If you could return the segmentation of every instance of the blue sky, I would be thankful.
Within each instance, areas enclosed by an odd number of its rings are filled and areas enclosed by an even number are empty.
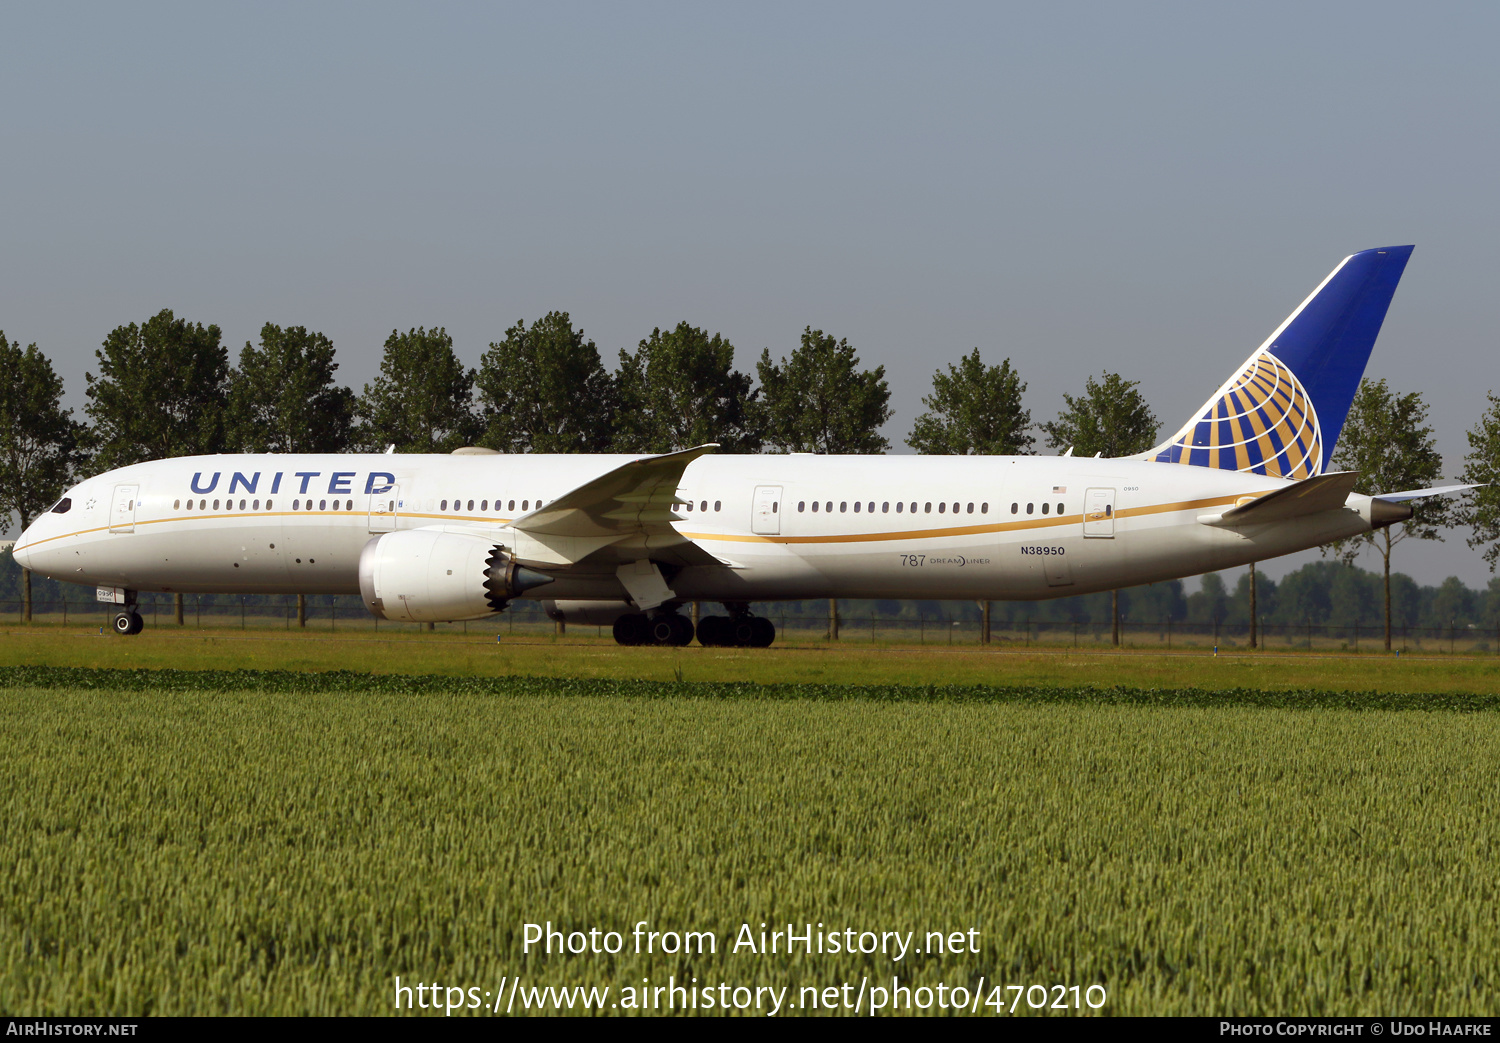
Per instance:
[[[1033,416],[1049,420],[1084,379],[1108,367],[1138,381],[1167,428],[1175,428],[1346,253],[1376,245],[1418,245],[1368,372],[1425,395],[1452,471],[1500,373],[1496,357],[1496,62],[1500,7],[1475,4],[1044,5],[708,4],[256,5],[10,5],[0,11],[0,329],[49,353],[81,406],[84,374],[108,329],[168,307],[194,321],[219,323],[234,352],[266,322],[314,327],[334,338],[344,379],[357,389],[376,373],[383,339],[394,328],[445,325],[470,364],[515,321],[567,309],[612,365],[619,349],[683,318],[728,336],[748,370],[763,347],[784,355],[807,324],[849,339],[866,363],[886,366],[896,414],[886,433],[900,444],[937,369],[977,346],[991,363],[1008,356],[1026,381]],[[1444,545],[1402,545],[1395,565],[1428,583],[1453,573],[1480,587],[1490,574],[1457,532]]]

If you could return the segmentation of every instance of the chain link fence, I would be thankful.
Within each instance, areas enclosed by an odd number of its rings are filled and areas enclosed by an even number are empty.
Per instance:
[[[305,625],[299,625],[295,600],[275,605],[262,598],[234,600],[218,596],[206,601],[185,597],[183,627],[197,629],[283,630],[332,633],[427,632],[610,639],[609,627],[572,625],[561,628],[534,603],[520,602],[493,619],[434,625],[384,622],[371,616],[357,597],[308,600]],[[928,614],[912,618],[885,616],[840,616],[834,637],[826,615],[788,614],[771,605],[758,612],[776,623],[779,643],[829,642],[929,646],[983,646],[986,642],[981,619]],[[1243,650],[1252,647],[1249,625],[1120,620],[1121,647],[1155,649]],[[1384,645],[1383,623],[1351,625],[1261,623],[1253,646],[1268,650],[1341,651],[1380,651]],[[1110,624],[1043,621],[993,621],[987,643],[1001,648],[1105,648],[1114,645]],[[1392,648],[1407,651],[1477,654],[1500,654],[1500,626],[1452,625],[1445,627],[1396,626],[1392,630]],[[108,629],[119,605],[80,600],[59,602],[33,601],[33,625]],[[137,608],[149,628],[175,628],[175,609],[170,599],[143,599]],[[23,603],[0,601],[0,621],[23,622]]]

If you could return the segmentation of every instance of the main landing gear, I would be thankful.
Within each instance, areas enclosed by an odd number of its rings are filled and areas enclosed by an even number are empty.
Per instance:
[[[618,644],[631,646],[654,645],[681,647],[690,644],[695,635],[695,628],[688,618],[674,611],[665,611],[650,615],[635,613],[622,616],[614,623],[613,634]],[[775,626],[767,619],[751,615],[744,609],[735,611],[729,616],[710,616],[702,618],[696,629],[696,636],[700,644],[711,647],[769,647],[775,639]]]
[[[745,647],[760,648],[769,647],[775,639],[775,626],[769,619],[742,613],[730,616],[710,616],[702,618],[698,626],[698,639],[702,645],[712,647]]]

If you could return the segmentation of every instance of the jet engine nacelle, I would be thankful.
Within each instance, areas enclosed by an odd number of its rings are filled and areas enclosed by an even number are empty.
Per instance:
[[[482,537],[418,529],[388,533],[368,541],[361,554],[359,564],[360,591],[366,607],[378,618],[399,622],[429,622],[480,619],[503,610],[508,600],[530,589],[553,581],[552,577],[518,564],[502,545]]]
[[[638,611],[625,601],[547,600],[542,601],[543,609],[550,618],[571,624],[610,627],[622,616]]]

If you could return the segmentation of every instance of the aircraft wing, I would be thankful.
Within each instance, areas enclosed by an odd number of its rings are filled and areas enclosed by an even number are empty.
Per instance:
[[[717,563],[717,559],[676,532],[671,523],[684,519],[673,510],[681,501],[677,491],[687,464],[718,447],[713,442],[678,452],[635,459],[613,469],[564,494],[543,507],[517,518],[511,525],[517,536],[517,557],[558,565],[572,565],[591,557],[601,563],[634,561],[646,556],[680,565]]]

